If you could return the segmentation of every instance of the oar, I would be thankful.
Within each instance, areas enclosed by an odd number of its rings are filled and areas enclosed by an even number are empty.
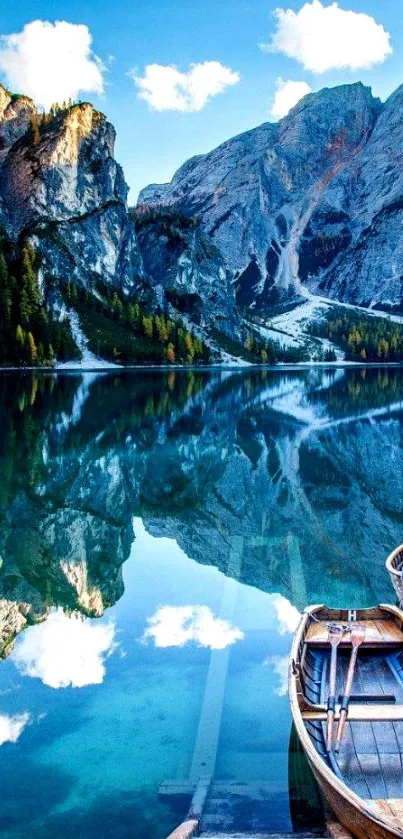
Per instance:
[[[352,650],[348,668],[343,698],[341,704],[340,715],[337,732],[335,748],[335,753],[339,752],[340,745],[343,734],[345,724],[347,717],[349,701],[353,683],[354,672],[358,653],[358,649],[364,640],[365,636],[365,628],[357,624],[351,630],[351,638]]]
[[[333,721],[334,723],[336,696],[336,678],[337,656],[337,648],[343,637],[343,630],[340,625],[333,623],[328,626],[328,639],[331,646],[330,671],[329,680],[329,691],[327,703],[327,729],[326,748],[329,753],[331,751],[332,743]]]

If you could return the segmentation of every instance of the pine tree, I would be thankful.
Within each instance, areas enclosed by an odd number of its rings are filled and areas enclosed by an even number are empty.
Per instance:
[[[151,339],[153,336],[153,324],[152,317],[150,316],[143,316],[142,322],[143,324],[143,328],[146,336]]]
[[[34,113],[30,121],[31,130],[32,132],[33,144],[36,145],[39,143],[40,139],[39,123],[38,114]]]
[[[155,319],[155,323],[159,340],[165,343],[168,341],[168,329],[163,315],[159,316],[157,315]]]
[[[175,350],[174,346],[172,342],[170,342],[166,350],[166,355],[169,362],[170,363],[175,363],[176,356],[175,355]]]
[[[30,363],[35,364],[37,360],[37,348],[35,343],[34,338],[31,332],[28,332],[27,337],[28,347],[29,359]]]
[[[28,244],[23,247],[22,256],[21,277],[23,290],[25,290],[29,308],[29,314],[28,318],[37,311],[40,305],[40,290],[38,285],[34,267],[35,254],[31,245]]]
[[[186,359],[187,363],[192,364],[194,359],[194,349],[192,336],[190,333],[186,333],[185,335]]]
[[[15,336],[17,341],[21,346],[21,348],[24,344],[25,340],[25,335],[23,330],[20,324],[18,324],[16,330],[16,336]]]
[[[122,314],[123,310],[123,304],[116,292],[114,292],[112,296],[111,304],[114,312],[118,317]]]
[[[56,359],[52,344],[49,344],[48,349],[47,356],[47,360],[50,365],[53,365]]]
[[[32,313],[29,301],[27,292],[24,287],[21,291],[19,301],[19,313],[20,321],[24,326],[28,326]]]
[[[0,249],[0,327],[3,328],[10,322],[12,306],[12,294],[6,261],[4,255]],[[1,240],[0,242],[0,248],[1,246]]]

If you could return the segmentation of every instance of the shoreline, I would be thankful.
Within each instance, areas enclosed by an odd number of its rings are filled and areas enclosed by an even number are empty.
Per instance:
[[[104,364],[99,366],[69,366],[64,363],[61,367],[31,366],[14,367],[8,366],[0,367],[0,373],[15,373],[36,372],[53,374],[72,373],[80,374],[85,373],[121,373],[134,371],[149,372],[193,371],[214,372],[229,371],[242,372],[264,370],[276,371],[310,369],[403,369],[403,362],[372,362],[336,361],[332,362],[304,362],[268,364],[255,364],[251,363],[235,364],[228,363],[205,365],[129,365]]]

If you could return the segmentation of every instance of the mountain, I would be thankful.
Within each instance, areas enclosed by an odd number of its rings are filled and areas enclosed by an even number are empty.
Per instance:
[[[374,305],[401,308],[403,299],[402,278],[399,268],[403,255],[403,237],[400,233],[403,207],[403,178],[401,168],[403,148],[403,129],[399,115],[403,100],[403,86],[384,104],[373,97],[370,89],[358,83],[309,94],[276,124],[268,123],[228,141],[210,153],[190,160],[174,175],[171,184],[147,187],[140,195],[140,204],[177,207],[187,214],[197,214],[203,227],[223,254],[225,262],[237,279],[237,303],[268,312],[275,302],[286,297],[295,297],[309,290],[337,300],[364,306]]]
[[[13,95],[0,85],[0,225],[7,278],[3,281],[0,256],[0,289],[4,314],[0,320],[2,363],[65,360],[77,355],[94,364],[99,356],[118,363],[164,361],[186,362],[242,359],[256,361],[352,358],[365,361],[403,359],[403,331],[397,317],[382,324],[371,316],[374,310],[402,312],[403,129],[400,120],[403,86],[384,103],[372,96],[371,90],[359,83],[310,93],[276,124],[266,123],[184,163],[169,184],[145,187],[135,208],[127,209],[128,190],[121,168],[114,159],[115,130],[105,117],[88,103],[54,106],[47,116],[40,113],[30,98]],[[363,307],[362,313],[352,312],[344,304]],[[35,276],[38,290],[33,290],[31,277]]]

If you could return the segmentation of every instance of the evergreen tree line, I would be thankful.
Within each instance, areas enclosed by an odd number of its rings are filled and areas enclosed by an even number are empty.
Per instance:
[[[56,321],[47,310],[38,284],[36,260],[34,248],[28,242],[23,246],[20,256],[13,261],[7,260],[4,239],[0,234],[0,364],[16,366],[25,365],[33,366],[52,365],[56,359],[64,360],[80,357],[80,353],[74,341],[68,320]]]
[[[154,313],[149,312],[138,302],[132,298],[126,298],[116,290],[102,284],[97,285],[96,294],[73,283],[68,283],[65,293],[67,303],[77,310],[83,327],[89,340],[89,348],[98,355],[120,363],[153,362],[183,363],[189,364],[210,362],[210,352],[208,347],[196,334],[185,328],[180,319],[174,319],[161,311]]]
[[[344,350],[347,359],[362,362],[403,362],[403,326],[386,318],[366,317],[353,312],[339,312],[331,314],[324,320],[315,325],[312,330],[315,334],[327,338]]]
[[[60,113],[67,113],[73,106],[75,104],[71,98],[67,102],[59,103],[53,103],[48,112],[37,112],[33,113],[30,119],[30,124],[28,130],[35,146],[39,143],[43,131]]]
[[[255,331],[248,331],[247,336],[244,342],[244,347],[247,353],[247,358],[255,363],[268,364],[275,364],[279,362],[291,364],[309,360],[309,355],[305,348],[301,347],[284,347],[281,343],[265,339]],[[333,358],[321,360],[333,360]]]
[[[162,233],[168,235],[172,235],[173,229],[176,226],[184,230],[190,230],[196,228],[198,224],[198,220],[196,216],[187,216],[175,207],[171,207],[157,204],[153,205],[142,204],[131,210],[131,216],[135,223],[136,231],[138,231],[143,227],[153,222],[158,222]]]

